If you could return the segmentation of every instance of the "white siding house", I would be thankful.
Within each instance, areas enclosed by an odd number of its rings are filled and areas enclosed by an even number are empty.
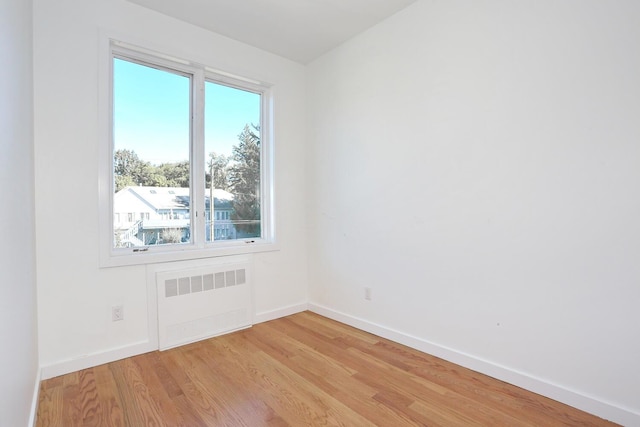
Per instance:
[[[113,221],[116,246],[139,246],[166,243],[170,239],[184,241],[188,241],[190,237],[190,197],[189,188],[175,187],[162,187],[128,186],[117,192],[114,197]],[[233,195],[221,189],[213,189],[214,203],[214,239],[235,239],[236,231],[231,219]],[[207,235],[210,236],[211,217],[209,208],[210,200],[207,194],[206,206]],[[173,231],[170,238],[168,233],[169,229]]]

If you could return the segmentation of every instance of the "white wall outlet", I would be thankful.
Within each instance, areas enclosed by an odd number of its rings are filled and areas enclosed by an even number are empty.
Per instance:
[[[364,290],[364,296],[365,300],[369,300],[369,302],[372,298],[372,289],[369,287],[365,287]]]
[[[116,306],[112,306],[112,321],[120,321],[124,319],[124,314],[123,307],[122,305],[118,305]]]

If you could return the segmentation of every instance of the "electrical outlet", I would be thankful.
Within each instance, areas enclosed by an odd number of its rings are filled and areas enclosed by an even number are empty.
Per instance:
[[[120,321],[124,319],[123,305],[119,305],[117,306],[112,306],[112,321]]]
[[[364,296],[365,300],[369,300],[369,302],[372,298],[372,291],[370,287],[365,287],[364,290]]]

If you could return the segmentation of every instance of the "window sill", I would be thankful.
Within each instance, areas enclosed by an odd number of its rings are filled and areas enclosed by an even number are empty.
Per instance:
[[[165,250],[153,251],[154,247],[145,247],[150,250],[142,252],[121,252],[118,254],[106,254],[100,258],[100,268],[107,268],[124,266],[139,265],[162,263],[228,256],[277,251],[280,249],[279,245],[273,242],[261,241],[257,241],[249,243],[235,244],[227,246],[211,247],[200,249]]]

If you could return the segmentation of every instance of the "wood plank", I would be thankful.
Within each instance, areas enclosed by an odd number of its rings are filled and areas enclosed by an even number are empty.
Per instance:
[[[98,395],[94,371],[91,367],[90,369],[86,369],[78,373],[81,415],[82,419],[82,424],[86,426],[97,426],[101,425],[102,409]]]
[[[63,411],[64,425],[73,427],[82,425],[82,416],[80,388],[79,386],[78,371],[64,376],[63,381]]]
[[[278,359],[304,378],[364,416],[370,421],[384,425],[418,425],[409,418],[390,409],[373,398],[377,390],[355,380],[352,375],[358,372],[337,361],[324,355],[321,351],[317,351],[297,341],[293,340],[284,334],[271,335],[278,343],[288,348],[297,346],[298,352],[288,352],[292,355],[283,359],[279,352],[270,353],[272,357]],[[252,331],[256,336],[262,336],[265,328],[260,328],[260,332]],[[251,340],[260,347],[263,342],[259,339]],[[268,353],[271,347],[261,347]]]
[[[309,312],[305,312],[257,325],[252,328],[162,352],[157,351],[43,381],[40,388],[37,426],[202,426],[298,426],[333,425],[356,426],[503,426],[611,426],[615,424],[546,398],[415,350]]]
[[[248,380],[243,384],[258,391],[269,406],[273,408],[282,418],[292,425],[360,425],[365,426],[370,424],[361,415],[354,413],[332,397],[302,379],[293,371],[286,366],[279,363],[258,349],[253,347],[251,342],[237,335],[228,335],[222,340],[217,340],[213,343],[218,352],[218,360],[224,359],[226,364],[224,369],[238,371],[239,376]]]
[[[167,383],[174,393],[173,385],[169,379],[165,378],[163,382],[157,374],[166,374],[166,370],[156,371],[157,365],[154,365],[153,357],[143,355],[131,358],[132,363],[134,363],[140,375],[140,380],[144,383],[149,394],[149,399],[155,403],[159,416],[166,425],[178,427],[188,427],[188,424],[183,420],[181,415],[168,395],[165,386]]]
[[[146,426],[150,425],[165,426],[160,411],[156,403],[150,396],[148,385],[144,383],[140,374],[131,358],[130,358],[110,364],[111,370],[117,385],[117,389],[125,416],[125,425],[130,426]]]
[[[97,389],[102,409],[102,415],[101,426],[114,427],[121,427],[125,426],[125,420],[119,395],[117,391],[118,387],[108,365],[102,365],[97,367],[93,368],[95,375]]]
[[[52,382],[48,384],[42,384],[40,388],[37,425],[45,427],[62,427],[64,418],[63,411],[63,394],[62,377],[57,377],[60,379],[59,384],[55,384]]]
[[[162,359],[168,370],[181,385],[185,398],[191,406],[195,414],[204,421],[205,425],[219,425],[223,426],[244,425],[236,414],[228,410],[216,395],[217,383],[206,375],[203,376],[201,364],[189,357],[189,352],[199,348],[197,343],[193,345],[168,351],[164,353]]]
[[[184,352],[185,358],[192,367],[192,381],[197,384],[215,401],[220,412],[228,417],[227,425],[250,425],[247,420],[252,419],[266,421],[273,415],[271,409],[261,401],[257,401],[248,387],[243,390],[240,384],[245,384],[237,371],[224,360],[224,355],[209,351],[212,348],[208,345],[196,351]],[[216,387],[212,388],[207,385],[215,382]],[[227,376],[228,372],[231,377]]]

